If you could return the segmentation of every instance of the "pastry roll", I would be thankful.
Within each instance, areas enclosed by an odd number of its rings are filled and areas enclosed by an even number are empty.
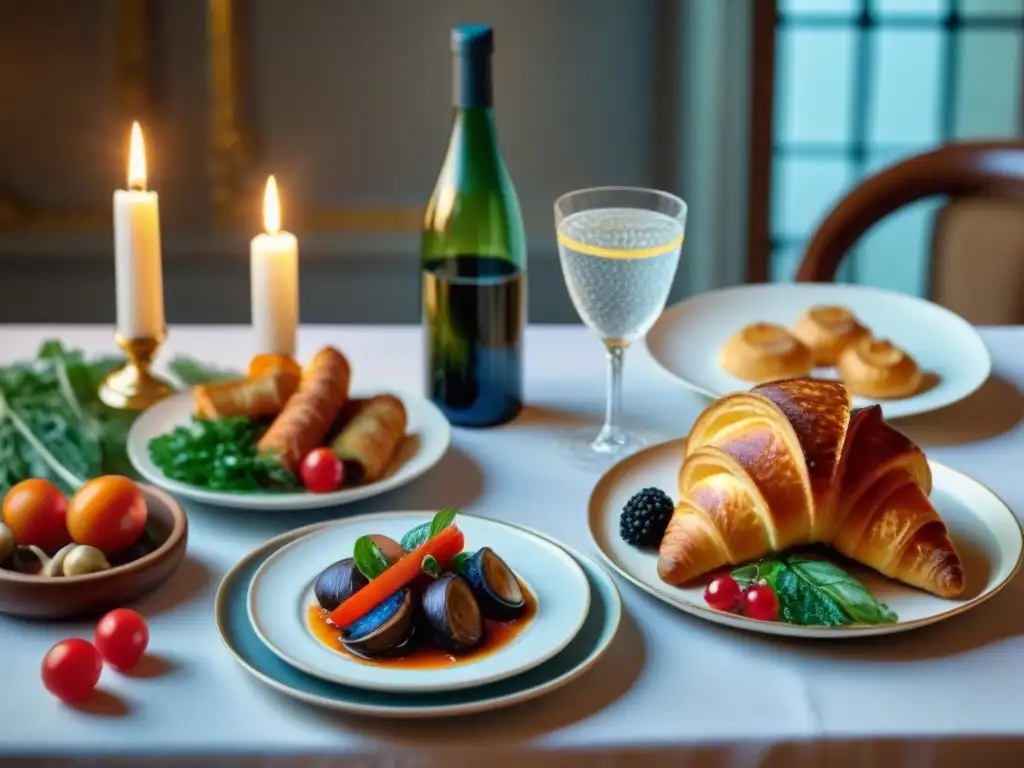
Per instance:
[[[728,339],[720,351],[719,360],[721,367],[729,374],[743,381],[759,382],[804,376],[811,371],[813,364],[811,350],[783,327],[776,324],[761,322],[745,326]]]
[[[351,403],[353,414],[329,447],[342,460],[346,470],[346,477],[355,482],[370,483],[382,478],[404,437],[407,424],[407,414],[401,401],[392,395],[386,394]]]
[[[864,336],[846,348],[840,356],[837,365],[837,372],[844,383],[853,394],[874,399],[894,399],[907,397],[916,393],[921,386],[922,374],[916,361],[902,349],[887,340]]]
[[[208,385],[194,386],[195,412],[198,417],[205,419],[220,419],[230,417],[264,418],[278,415],[299,386],[299,376],[279,372],[257,378],[246,378]]]
[[[815,366],[835,366],[842,352],[861,337],[869,334],[869,330],[861,324],[851,310],[845,307],[817,305],[811,308],[798,319],[792,330],[793,334],[811,349]]]
[[[313,358],[305,369],[297,392],[289,399],[284,408],[258,443],[259,453],[278,457],[282,464],[292,472],[296,472],[303,458],[313,449],[321,446],[330,428],[348,400],[351,367],[345,357],[333,347],[324,347]]]

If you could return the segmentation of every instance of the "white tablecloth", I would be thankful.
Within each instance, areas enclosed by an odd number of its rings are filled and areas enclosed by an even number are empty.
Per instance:
[[[563,465],[553,451],[552,438],[559,429],[602,412],[605,380],[602,347],[582,326],[531,327],[526,358],[528,408],[517,421],[495,430],[455,430],[451,452],[436,469],[402,490],[326,513],[256,514],[189,506],[191,533],[188,559],[172,581],[139,604],[151,623],[151,651],[164,661],[161,675],[130,680],[105,672],[102,683],[121,703],[106,714],[87,715],[59,704],[39,684],[39,663],[50,644],[74,634],[91,635],[91,624],[32,623],[0,617],[0,753],[21,766],[27,757],[93,757],[103,766],[119,755],[132,766],[147,757],[165,765],[173,757],[206,765],[214,755],[235,766],[295,762],[369,766],[544,765],[574,766],[705,765],[1024,766],[1024,579],[979,609],[934,627],[870,642],[797,642],[726,630],[684,615],[621,582],[626,614],[621,632],[606,657],[579,681],[547,697],[509,710],[446,721],[390,722],[328,714],[287,700],[248,677],[221,646],[212,618],[212,599],[221,576],[252,547],[287,529],[349,513],[451,506],[535,526],[586,552],[593,552],[585,526],[586,501],[597,477]],[[1021,514],[1024,510],[1024,424],[1020,423],[1024,380],[1024,327],[984,330],[994,358],[994,379],[968,401],[942,412],[899,423],[934,458],[981,479]],[[422,392],[422,352],[418,327],[306,327],[300,336],[303,357],[325,342],[340,346],[352,360],[356,382]],[[671,438],[683,435],[703,402],[657,369],[641,345],[627,353],[624,404],[631,423]],[[244,327],[173,327],[165,357],[178,352],[243,368],[250,348]],[[112,352],[109,328],[0,326],[0,355],[4,361],[32,357],[42,339],[54,337],[94,352]]]

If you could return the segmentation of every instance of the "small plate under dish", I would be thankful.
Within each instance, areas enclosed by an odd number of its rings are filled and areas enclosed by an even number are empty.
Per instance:
[[[212,505],[231,508],[286,511],[328,508],[375,496],[404,485],[419,477],[438,463],[446,453],[451,439],[451,426],[441,411],[426,398],[406,393],[389,391],[401,400],[406,410],[408,421],[405,440],[386,475],[376,482],[322,494],[305,492],[231,493],[200,488],[166,477],[149,457],[148,441],[177,427],[189,425],[194,408],[194,399],[191,393],[183,393],[167,398],[144,412],[134,421],[127,440],[128,456],[135,468],[145,479],[177,496]],[[372,396],[381,392],[352,393],[352,398]]]
[[[841,639],[903,632],[950,618],[976,607],[1000,591],[1020,568],[1024,542],[1021,527],[1013,513],[995,494],[975,480],[938,463],[929,462],[934,484],[930,499],[944,521],[963,562],[966,584],[963,597],[949,601],[888,579],[866,567],[844,563],[844,567],[899,616],[894,624],[830,627],[759,621],[709,608],[703,598],[704,583],[679,589],[661,581],[656,572],[657,553],[640,550],[625,543],[619,535],[619,520],[624,503],[638,490],[651,486],[660,488],[674,498],[678,496],[678,477],[684,451],[684,438],[654,445],[616,464],[596,485],[589,502],[589,528],[596,547],[603,559],[626,579],[657,598],[685,612],[713,622],[760,633],[810,638]]]
[[[950,310],[917,297],[862,285],[819,283],[740,285],[704,293],[676,304],[662,314],[646,336],[646,346],[657,364],[681,383],[713,399],[735,391],[748,391],[753,385],[733,377],[720,368],[718,353],[728,338],[743,327],[754,322],[769,322],[791,327],[803,312],[815,305],[841,305],[850,308],[873,333],[903,348],[916,360],[922,370],[935,377],[935,384],[917,394],[906,398],[877,401],[855,397],[856,408],[880,402],[887,420],[933,411],[963,399],[975,392],[989,377],[991,362],[989,352],[974,326]],[[818,369],[813,373],[822,378],[837,378],[834,369]]]
[[[327,646],[314,635],[307,622],[309,608],[317,604],[311,588],[320,570],[351,554],[356,539],[366,534],[382,534],[398,541],[406,531],[431,519],[431,512],[397,512],[354,517],[332,523],[282,548],[266,561],[253,578],[247,603],[254,631],[274,654],[303,672],[335,683],[373,689],[406,692],[444,691],[488,683],[519,674],[555,656],[571,642],[586,619],[591,598],[588,580],[576,561],[559,546],[522,529],[482,517],[460,514],[455,521],[465,535],[467,552],[489,546],[513,569],[537,600],[537,612],[528,625],[506,645],[486,655],[439,667],[411,668],[360,660]]]
[[[361,715],[403,719],[457,716],[499,709],[537,698],[572,682],[594,666],[611,645],[616,635],[622,614],[621,600],[615,583],[608,573],[588,557],[570,548],[564,547],[586,574],[591,592],[591,604],[585,623],[574,639],[562,652],[543,664],[512,678],[463,690],[405,695],[339,685],[307,675],[282,661],[265,647],[252,629],[247,610],[247,594],[253,576],[266,559],[287,544],[324,527],[322,522],[277,536],[249,553],[227,573],[219,586],[215,600],[215,616],[218,630],[225,647],[245,671],[277,692],[308,704],[331,710]],[[538,538],[547,538],[542,533],[522,528]]]

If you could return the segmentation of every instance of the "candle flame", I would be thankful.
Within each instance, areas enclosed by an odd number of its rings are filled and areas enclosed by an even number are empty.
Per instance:
[[[137,121],[132,124],[130,146],[128,176],[128,189],[146,189],[147,175],[145,149],[143,137],[140,125]]]
[[[280,204],[275,176],[269,175],[267,182],[264,197],[263,212],[264,226],[265,230],[268,234],[275,235],[280,232],[281,224],[281,219]]]

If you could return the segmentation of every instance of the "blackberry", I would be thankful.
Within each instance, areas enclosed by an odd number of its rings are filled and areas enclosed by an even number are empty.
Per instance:
[[[651,547],[659,545],[674,510],[674,502],[664,491],[653,487],[643,489],[632,496],[623,508],[620,520],[620,536],[626,543],[640,547]]]

